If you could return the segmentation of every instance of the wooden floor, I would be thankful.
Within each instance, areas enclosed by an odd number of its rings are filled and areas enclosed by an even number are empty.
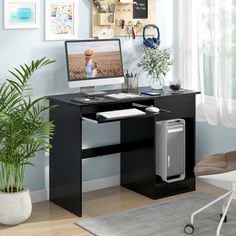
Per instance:
[[[31,218],[26,223],[12,227],[8,227],[0,225],[0,236],[76,236],[87,236],[91,234],[74,224],[74,222],[88,217],[92,217],[118,211],[141,206],[146,204],[157,203],[168,199],[172,199],[176,197],[167,198],[155,201],[133,192],[121,187],[116,187],[97,191],[84,194],[83,209],[83,218],[79,218],[50,202],[44,202],[33,204],[33,212]],[[223,190],[212,186],[202,182],[197,182],[197,191],[208,193],[214,196],[217,196],[225,192]],[[187,196],[189,194],[182,194]]]

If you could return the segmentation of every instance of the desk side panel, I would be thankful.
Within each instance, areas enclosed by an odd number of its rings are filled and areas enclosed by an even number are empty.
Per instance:
[[[151,198],[155,198],[155,171],[154,148],[154,118],[149,118],[145,119],[140,119],[121,121],[121,143],[137,142],[138,143],[142,142],[147,144],[146,147],[139,148],[125,152],[121,152],[121,184],[122,186]]]
[[[54,147],[50,151],[50,200],[58,205],[80,217],[82,213],[82,187],[81,183],[82,179],[81,170],[81,124],[80,111],[79,107],[73,106],[69,104],[57,101],[50,100],[50,105],[54,105],[58,106],[50,111],[50,120],[54,122],[55,128],[55,133],[54,137],[51,141],[51,145]]]

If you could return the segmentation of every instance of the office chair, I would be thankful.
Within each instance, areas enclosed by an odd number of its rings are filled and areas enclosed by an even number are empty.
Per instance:
[[[231,182],[231,191],[228,192],[211,202],[201,208],[193,213],[192,212],[191,219],[191,223],[186,225],[184,230],[186,234],[193,234],[194,230],[194,218],[197,214],[221,200],[228,197],[223,204],[222,209],[221,219],[216,232],[216,236],[220,236],[220,232],[223,222],[227,222],[227,214],[228,210],[233,198],[236,198],[236,150],[231,152],[223,153],[211,155],[206,157],[196,165],[194,171],[196,176],[201,179],[217,180],[222,181]]]

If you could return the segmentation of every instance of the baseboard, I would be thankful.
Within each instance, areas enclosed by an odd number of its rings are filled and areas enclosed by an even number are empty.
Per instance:
[[[203,181],[207,183],[226,190],[231,190],[231,184],[228,182],[221,181],[217,180],[211,180],[207,179],[209,180],[204,179],[204,181],[202,178],[202,182]]]
[[[84,181],[82,184],[82,189],[83,193],[97,190],[112,187],[121,185],[120,184],[120,175],[116,175],[118,176],[114,176],[102,178],[88,181]]]
[[[31,198],[33,203],[35,203],[49,200],[49,190],[47,189],[43,190],[40,190],[32,192],[31,193]]]
[[[118,186],[120,185],[120,175],[116,175],[118,176],[113,176],[87,181],[82,182],[82,189],[83,193],[93,191],[111,187]],[[33,203],[35,203],[49,200],[49,191],[50,190],[47,189],[43,190],[35,191],[31,192],[31,198]]]
[[[97,179],[88,181],[84,181],[82,184],[83,193],[93,191],[111,187],[118,186],[120,185],[120,176],[118,175],[116,176],[114,176]],[[49,190],[48,189],[42,190],[31,192],[31,198],[33,203],[50,200],[49,199]],[[209,180],[202,180],[205,182],[216,186],[227,190],[230,190],[231,188],[230,184],[224,182]]]

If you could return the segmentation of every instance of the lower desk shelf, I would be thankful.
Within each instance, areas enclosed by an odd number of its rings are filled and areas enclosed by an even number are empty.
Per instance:
[[[168,183],[156,184],[155,189],[155,194],[154,199],[157,199],[174,195],[192,191],[195,191],[195,185],[196,179],[194,178],[188,178],[190,179],[185,179],[183,180],[170,183]]]
[[[195,191],[196,187],[196,180],[195,178],[191,178],[189,179],[185,179],[183,180],[170,183],[160,184],[154,184],[146,183],[142,185],[142,183],[138,184],[122,184],[122,187],[124,187],[128,189],[143,195],[154,200],[163,198],[188,192]]]

